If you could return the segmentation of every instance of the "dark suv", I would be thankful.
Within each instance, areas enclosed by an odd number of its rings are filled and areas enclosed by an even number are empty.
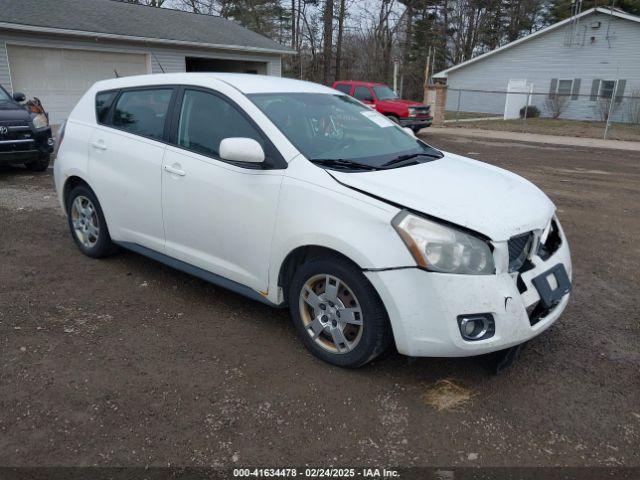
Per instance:
[[[47,169],[54,146],[51,129],[46,114],[36,106],[28,108],[20,104],[26,100],[25,94],[15,92],[12,96],[0,85],[0,165],[15,164],[23,164],[31,171],[42,171]]]

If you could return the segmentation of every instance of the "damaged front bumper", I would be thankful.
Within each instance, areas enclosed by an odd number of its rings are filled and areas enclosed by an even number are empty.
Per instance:
[[[430,272],[416,268],[393,269],[380,271],[365,271],[366,275],[378,292],[387,310],[391,323],[398,351],[409,356],[458,357],[478,355],[505,349],[523,343],[544,331],[556,321],[567,306],[569,296],[568,289],[564,288],[555,298],[543,298],[536,284],[550,275],[554,267],[565,272],[569,280],[572,273],[570,251],[564,233],[560,230],[562,241],[558,248],[550,255],[530,254],[525,268],[511,273],[506,266],[493,275],[462,275]],[[471,316],[480,314],[491,315],[495,323],[495,331],[491,337],[475,341],[465,340],[461,333],[458,318],[465,315]],[[508,243],[496,244],[496,255],[504,254]]]

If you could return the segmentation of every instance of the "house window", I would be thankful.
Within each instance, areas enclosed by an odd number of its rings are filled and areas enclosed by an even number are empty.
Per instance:
[[[598,93],[599,98],[603,98],[608,99],[612,98],[614,91],[616,82],[613,80],[601,80],[599,90],[599,95]]]
[[[573,87],[573,80],[561,79],[558,82],[557,86],[557,90],[556,92],[558,95],[567,96],[571,95]]]

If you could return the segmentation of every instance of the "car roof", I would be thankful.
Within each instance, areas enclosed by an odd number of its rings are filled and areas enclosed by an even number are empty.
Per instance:
[[[386,84],[378,82],[357,81],[355,80],[339,80],[334,83],[335,84],[349,84],[357,86],[367,86],[371,87],[376,86],[386,86]]]
[[[100,81],[95,84],[96,90],[105,90],[152,85],[171,84],[197,85],[207,87],[214,87],[215,81],[223,81],[245,94],[266,93],[319,93],[337,95],[342,94],[331,88],[315,83],[287,78],[263,75],[230,73],[200,72],[189,72],[187,73],[176,73],[130,76]]]

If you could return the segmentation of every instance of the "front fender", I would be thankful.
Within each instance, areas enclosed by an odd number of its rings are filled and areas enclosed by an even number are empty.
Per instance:
[[[399,209],[338,184],[333,178],[328,181],[331,188],[286,176],[283,181],[270,263],[268,299],[278,304],[278,277],[280,269],[288,255],[297,248],[307,246],[319,246],[334,250],[350,259],[362,269],[380,269],[415,266],[415,261],[391,224],[391,220],[398,213]]]

